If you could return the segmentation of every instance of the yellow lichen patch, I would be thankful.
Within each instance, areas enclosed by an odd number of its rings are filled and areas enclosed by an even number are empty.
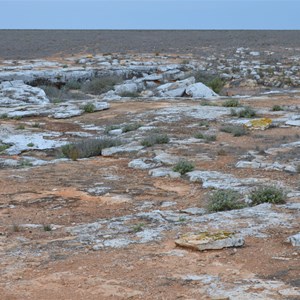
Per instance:
[[[244,124],[244,126],[250,129],[259,130],[264,130],[268,128],[272,124],[272,120],[269,118],[260,118],[262,119],[257,119],[251,120]]]
[[[194,234],[195,233],[189,233],[182,236],[181,238],[184,239],[201,241],[201,240],[206,242],[209,241],[213,241],[223,239],[225,239],[233,235],[234,235],[234,233],[225,231],[219,231],[217,232],[202,232]]]
[[[86,54],[86,58],[93,58],[93,55],[92,54],[88,54],[87,56]]]

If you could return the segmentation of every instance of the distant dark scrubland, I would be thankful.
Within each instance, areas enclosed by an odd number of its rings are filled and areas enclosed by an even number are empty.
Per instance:
[[[79,53],[88,53],[92,54],[101,53],[124,53],[128,52],[145,53],[190,53],[196,55],[212,54],[208,49],[216,51],[222,50],[223,53],[227,51],[228,55],[233,54],[232,50],[238,47],[248,47],[254,50],[284,51],[285,48],[293,48],[288,51],[300,51],[300,31],[287,31],[227,30],[0,30],[0,59],[32,59],[43,58],[51,56],[66,56],[75,55]]]

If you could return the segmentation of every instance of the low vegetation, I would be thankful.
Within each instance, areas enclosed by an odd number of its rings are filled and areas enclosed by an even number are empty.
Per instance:
[[[87,113],[91,113],[95,112],[96,107],[95,106],[93,103],[88,103],[83,106],[83,110]]]
[[[190,162],[185,160],[183,160],[179,161],[173,168],[174,173],[175,172],[179,172],[182,176],[183,175],[194,170],[194,164]]]
[[[224,86],[224,82],[217,74],[213,74],[203,71],[197,71],[197,72],[193,74],[195,78],[196,82],[201,82],[212,89],[215,92],[219,94],[223,88]]]
[[[79,158],[86,158],[101,155],[101,151],[106,148],[107,148],[120,145],[121,143],[119,140],[106,138],[101,138],[103,139],[89,139],[85,140],[75,143],[68,144],[61,147],[61,150],[64,156],[73,160],[77,160]]]
[[[82,85],[82,91],[86,93],[97,95],[107,92],[110,90],[112,90],[114,86],[122,81],[122,78],[118,76],[108,76],[110,77],[99,78],[95,78],[90,81],[88,81]]]
[[[168,143],[170,139],[169,138],[166,134],[151,134],[151,135],[147,137],[143,140],[142,139],[141,145],[146,147],[150,147],[156,144],[166,144]]]
[[[140,96],[141,95],[137,92],[124,92],[119,95],[122,97],[136,98]]]
[[[194,137],[198,139],[202,139],[207,142],[216,141],[217,137],[216,135],[212,134],[204,134],[201,132],[199,132],[195,134]]]
[[[246,107],[242,109],[238,111],[237,111],[233,109],[231,109],[231,116],[236,116],[240,118],[252,118],[256,116],[256,113],[254,109],[250,107]]]
[[[279,105],[275,105],[272,107],[272,111],[283,111],[284,109]]]
[[[138,123],[129,123],[131,124],[126,124],[126,125],[122,127],[122,132],[126,133],[127,132],[134,131],[141,127],[142,125]]]
[[[285,202],[286,196],[283,190],[274,186],[262,186],[264,187],[260,187],[255,190],[250,194],[251,204],[253,206],[258,205],[264,203],[280,204],[284,204]]]
[[[225,101],[222,105],[224,107],[238,107],[240,106],[240,102],[236,99],[229,99]]]
[[[241,195],[237,192],[233,190],[229,189],[227,190],[216,190],[209,198],[208,210],[211,212],[226,211],[236,209],[240,209],[246,206],[242,201],[241,203]]]
[[[238,125],[225,125],[220,128],[220,131],[228,133],[230,133],[235,137],[237,137],[245,135],[249,132],[247,130],[244,126]]]

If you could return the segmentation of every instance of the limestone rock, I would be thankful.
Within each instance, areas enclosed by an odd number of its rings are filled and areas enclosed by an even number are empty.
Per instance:
[[[195,83],[191,85],[188,86],[185,91],[186,94],[194,98],[214,98],[218,97],[218,94],[217,94],[208,87],[202,83],[198,82],[200,83]]]
[[[0,84],[0,106],[15,106],[22,105],[35,104],[42,105],[47,104],[50,102],[45,93],[42,89],[24,84],[24,82],[20,80],[16,80],[14,81],[5,81]]]
[[[121,95],[123,93],[136,93],[138,90],[137,84],[133,83],[125,83],[127,84],[116,85],[115,88],[115,92],[117,95]]]
[[[287,241],[290,243],[295,247],[296,246],[300,247],[300,232],[292,236],[288,237]]]
[[[231,247],[239,247],[244,245],[244,240],[242,237],[238,236],[231,232],[219,231],[220,232],[212,233],[208,232],[204,232],[197,234],[193,233],[189,233],[184,235],[180,238],[175,241],[175,244],[182,247],[185,247],[200,251],[209,250],[221,249]]]
[[[163,168],[157,168],[149,171],[149,175],[153,177],[165,177],[176,178],[180,178],[180,176],[181,176],[179,172],[175,172],[168,168]]]

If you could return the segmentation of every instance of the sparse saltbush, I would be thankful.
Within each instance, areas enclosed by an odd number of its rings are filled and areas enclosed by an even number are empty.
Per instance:
[[[93,103],[88,103],[83,106],[83,110],[87,113],[91,113],[95,112],[96,107],[95,106]]]
[[[44,231],[52,231],[52,229],[51,225],[47,224],[44,224],[43,227]]]
[[[199,122],[199,126],[201,127],[208,128],[210,127],[209,121],[203,120]]]
[[[77,160],[79,158],[87,158],[89,157],[101,155],[101,151],[105,148],[107,148],[120,145],[121,143],[120,141],[116,139],[103,138],[101,139],[88,139],[75,143],[68,144],[61,147],[61,151],[65,157],[67,157],[73,160]]]
[[[5,113],[0,115],[0,119],[8,119],[8,114]]]
[[[203,106],[217,106],[217,104],[210,100],[209,100],[203,99],[205,100],[201,100],[200,105]]]
[[[137,223],[139,224],[135,224],[132,228],[133,232],[137,232],[135,233],[142,231],[145,225],[144,223]]]
[[[3,144],[4,145],[0,145],[0,153],[1,153],[10,147],[9,145]]]
[[[82,91],[88,93],[92,94],[97,95],[107,92],[110,90],[112,90],[114,86],[122,81],[121,77],[117,76],[108,76],[110,77],[99,78],[95,78],[90,81],[88,81],[82,85]]]
[[[224,107],[236,107],[240,106],[240,104],[238,100],[236,99],[229,99],[225,101],[222,105]]]
[[[224,149],[220,149],[217,151],[217,155],[220,156],[226,156],[227,154],[225,150]]]
[[[16,129],[17,130],[24,130],[25,129],[25,125],[21,124],[17,126]]]
[[[122,97],[136,98],[140,96],[141,95],[137,92],[123,92],[119,95]]]
[[[255,190],[250,194],[251,204],[253,206],[258,205],[264,203],[280,204],[284,204],[285,202],[286,196],[283,190],[274,186],[262,186],[264,187],[260,187]]]
[[[105,134],[107,134],[112,130],[119,129],[122,127],[119,125],[109,125],[108,127],[107,125],[104,131]]]
[[[126,125],[122,127],[122,132],[124,132],[124,133],[137,130],[140,126],[141,128],[141,124],[137,123],[133,123],[129,124],[126,124]]]
[[[156,144],[167,144],[169,141],[169,137],[165,134],[154,134],[154,133],[142,140],[141,145],[146,147],[150,147]]]
[[[218,76],[220,75],[213,74],[203,71],[198,71],[193,74],[193,75],[195,78],[196,82],[201,82],[212,89],[215,92],[219,94],[224,86],[224,81]]]
[[[272,111],[280,111],[285,110],[279,105],[275,105],[272,107]]]
[[[216,141],[217,138],[216,135],[212,134],[204,134],[200,132],[197,133],[193,136],[198,139],[203,139],[207,142]]]
[[[216,190],[209,198],[208,210],[211,212],[226,211],[236,209],[240,209],[246,206],[245,205],[245,204],[241,202],[241,195],[237,192],[233,190],[229,189],[227,190]]]
[[[235,137],[246,135],[248,133],[247,129],[243,126],[239,125],[225,125],[220,128],[220,130],[223,132],[230,133]]]
[[[185,160],[183,160],[179,161],[173,168],[174,173],[175,172],[179,172],[182,176],[183,175],[194,170],[194,164],[190,162]]]
[[[249,107],[246,107],[241,110],[237,111],[233,109],[231,109],[231,116],[238,116],[240,118],[252,118],[256,116],[256,113],[254,109],[248,106]]]
[[[33,147],[34,145],[34,143],[30,142],[32,143],[28,143],[27,146],[29,147]]]
[[[21,168],[32,167],[33,165],[30,161],[26,159],[22,159],[21,161],[20,159],[19,167]]]
[[[72,81],[68,81],[65,85],[66,88],[72,90],[80,90],[82,86],[82,83],[79,82],[75,80],[70,80]]]

